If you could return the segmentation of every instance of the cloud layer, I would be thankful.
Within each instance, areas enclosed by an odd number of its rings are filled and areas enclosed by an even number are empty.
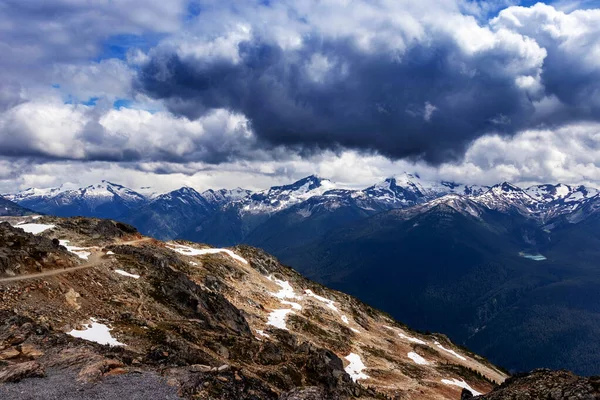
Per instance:
[[[32,1],[8,1],[0,5],[0,149],[0,189],[63,179],[73,165],[86,165],[90,178],[102,173],[145,177],[172,174],[178,183],[194,179],[204,185],[220,177],[226,185],[258,186],[267,181],[276,183],[314,172],[354,184],[411,169],[437,177],[488,184],[492,179],[531,182],[556,179],[600,184],[598,143],[600,111],[600,9],[577,9],[571,5],[510,6],[507,2],[474,2],[466,0],[345,0],[213,1],[137,2],[129,0],[101,1],[86,5],[68,0]],[[237,173],[245,176],[235,183]]]

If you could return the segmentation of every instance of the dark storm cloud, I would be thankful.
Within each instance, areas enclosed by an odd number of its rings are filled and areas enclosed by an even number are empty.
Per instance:
[[[239,44],[240,61],[236,64],[227,62],[199,63],[193,59],[183,59],[174,54],[156,56],[139,74],[139,87],[150,95],[165,100],[171,111],[193,119],[212,108],[225,108],[241,113],[250,119],[255,134],[266,143],[277,145],[299,145],[309,149],[334,148],[338,146],[355,149],[374,150],[391,158],[418,157],[436,163],[459,157],[469,142],[487,132],[496,131],[513,132],[526,124],[534,110],[526,94],[514,85],[514,77],[504,73],[494,64],[504,62],[500,56],[466,58],[452,42],[439,42],[432,46],[416,46],[408,50],[399,61],[384,52],[366,55],[346,41],[308,42],[301,51],[288,54],[275,45],[253,40]],[[311,75],[308,61],[316,54],[324,54],[332,64],[317,82]]]
[[[333,160],[352,148],[367,159],[377,153],[393,159],[423,159],[434,165],[459,159],[475,139],[503,149],[502,139],[528,128],[541,126],[553,131],[600,118],[600,13],[591,9],[565,14],[549,6],[511,7],[489,20],[506,1],[470,2],[459,0],[387,0],[342,2],[338,0],[258,1],[239,2],[200,0],[200,11],[185,15],[185,2],[119,0],[86,4],[65,0],[43,1],[6,1],[0,17],[0,70],[4,79],[0,84],[0,157],[35,157],[36,162],[116,162],[153,168],[162,173],[178,171],[178,165],[244,163],[259,165],[328,156]],[[130,49],[136,38],[163,37],[152,49]],[[113,43],[119,46],[116,52],[100,51]],[[500,139],[486,142],[487,134],[498,133]],[[544,163],[548,155],[540,153],[536,162]],[[594,144],[593,128],[584,130]],[[275,165],[266,169],[280,175]],[[498,153],[485,147],[486,154]]]

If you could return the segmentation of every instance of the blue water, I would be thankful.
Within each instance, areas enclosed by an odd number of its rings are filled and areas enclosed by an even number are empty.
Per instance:
[[[542,261],[547,259],[546,257],[540,254],[531,254],[520,252],[522,253],[519,253],[520,256],[526,258],[537,261]]]

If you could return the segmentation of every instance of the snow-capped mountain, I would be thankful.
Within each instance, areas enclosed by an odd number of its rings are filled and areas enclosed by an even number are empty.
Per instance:
[[[472,197],[474,201],[484,205],[490,209],[503,212],[516,212],[524,216],[544,222],[561,215],[569,214],[581,208],[584,204],[600,199],[597,189],[581,186],[576,187],[563,184],[552,185],[548,184],[533,186],[523,189],[507,182],[494,186],[484,194]]]
[[[240,209],[242,213],[257,214],[271,214],[283,210],[308,199],[314,196],[322,195],[331,190],[336,189],[336,185],[329,180],[312,175],[288,185],[270,187],[269,189],[254,193],[242,200],[239,204]]]
[[[238,187],[232,190],[226,189],[215,190],[211,189],[206,190],[201,193],[202,197],[211,203],[217,205],[222,206],[229,203],[241,200],[247,197],[252,194],[252,191],[244,189]]]
[[[416,174],[405,173],[398,176],[389,178],[362,191],[368,197],[380,203],[387,204],[392,208],[403,208],[426,202],[447,194],[472,195],[477,195],[483,193],[489,189],[489,187],[474,185],[467,185],[444,181],[440,182],[428,181],[422,179]]]
[[[64,190],[60,187],[49,189],[40,189],[30,188],[16,194],[6,196],[11,200],[22,206],[42,213],[63,216],[90,216],[104,218],[114,218],[147,202],[147,197],[137,192],[123,186],[103,180],[99,183],[82,188],[71,190]]]
[[[181,233],[198,224],[198,221],[203,221],[216,212],[224,205],[248,196],[250,191],[239,188],[232,190],[223,189],[215,191],[210,190],[200,193],[191,187],[184,187],[170,192],[159,195],[140,207],[120,216],[122,220],[132,224],[145,234],[161,239],[177,237]]]
[[[241,188],[198,191],[188,186],[168,193],[158,194],[151,187],[134,190],[106,181],[75,190],[31,188],[6,197],[22,206],[41,213],[63,216],[81,215],[119,219],[135,224],[143,233],[164,239],[179,237],[221,245],[249,242],[276,251],[264,239],[273,236],[273,232],[285,232],[280,229],[297,230],[293,235],[301,243],[307,238],[297,236],[303,231],[309,238],[324,234],[329,230],[378,213],[396,209],[412,209],[403,215],[413,215],[444,204],[467,215],[476,216],[482,207],[506,214],[516,213],[543,223],[562,215],[578,220],[586,217],[595,207],[583,205],[600,200],[599,191],[590,187],[549,184],[522,188],[506,182],[490,187],[443,181],[429,181],[416,174],[403,173],[362,189],[343,188],[329,180],[312,175],[287,185],[275,186],[255,193]],[[260,237],[260,243],[253,240]]]

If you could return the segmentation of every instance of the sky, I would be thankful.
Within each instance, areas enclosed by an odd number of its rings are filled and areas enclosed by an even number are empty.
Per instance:
[[[105,179],[134,188],[149,186],[160,192],[187,185],[198,189],[239,187],[261,189],[315,174],[352,187],[362,187],[403,172],[415,172],[428,179],[440,179],[473,184],[494,184],[505,180],[522,185],[557,182],[600,186],[600,0],[534,2],[511,0],[193,0],[45,0],[0,0],[0,194],[32,187],[83,186]]]

